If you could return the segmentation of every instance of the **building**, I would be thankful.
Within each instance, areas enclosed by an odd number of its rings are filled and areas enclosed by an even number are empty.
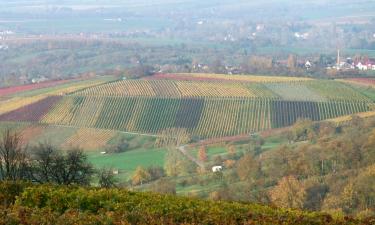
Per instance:
[[[312,64],[308,59],[305,63],[305,67],[308,71],[312,66]]]
[[[359,70],[365,71],[370,70],[375,70],[375,60],[371,59],[369,59],[364,62],[358,61],[360,62],[355,63],[355,67]]]

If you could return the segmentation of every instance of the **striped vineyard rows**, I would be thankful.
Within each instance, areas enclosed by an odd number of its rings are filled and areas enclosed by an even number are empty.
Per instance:
[[[46,115],[49,111],[62,97],[60,96],[49,96],[34,103],[21,107],[17,109],[4,114],[0,114],[0,121],[18,121],[22,122],[24,121],[37,122]]]
[[[157,134],[166,129],[174,127],[187,129],[192,135],[202,138],[220,137],[243,134],[292,125],[299,119],[305,118],[317,121],[355,113],[369,111],[369,105],[364,102],[354,102],[346,101],[332,102],[286,101],[273,99],[247,98],[171,98],[149,97],[128,97],[74,96],[54,97],[52,96],[35,103],[0,116],[1,121],[27,121],[87,128],[98,128],[102,129],[151,134]]]

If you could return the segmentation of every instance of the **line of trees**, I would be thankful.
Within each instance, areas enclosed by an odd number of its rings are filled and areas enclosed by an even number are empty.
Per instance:
[[[14,181],[21,180],[25,180],[37,183],[52,183],[62,185],[70,185],[72,184],[88,186],[96,174],[99,180],[99,185],[103,187],[113,187],[116,183],[112,170],[104,169],[96,171],[93,166],[88,160],[87,156],[80,148],[71,148],[65,152],[49,144],[44,143],[30,148],[23,145],[21,133],[7,129],[2,136],[0,142],[0,180]]]

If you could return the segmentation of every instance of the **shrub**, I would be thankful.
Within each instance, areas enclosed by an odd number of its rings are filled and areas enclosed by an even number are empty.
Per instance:
[[[140,192],[132,192],[120,189],[110,189],[86,188],[74,186],[27,185],[23,188],[23,191],[19,191],[15,205],[5,208],[0,208],[0,224],[100,224],[298,224],[370,224],[374,222],[373,217],[362,220],[355,219],[348,217],[332,218],[329,214],[301,212],[303,211],[281,209],[258,205],[219,201],[215,202],[191,198]]]

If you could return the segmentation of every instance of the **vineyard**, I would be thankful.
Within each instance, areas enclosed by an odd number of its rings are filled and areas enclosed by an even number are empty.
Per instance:
[[[248,85],[244,86],[239,84],[226,84],[207,82],[190,82],[180,81],[158,80],[127,80],[114,83],[110,83],[93,88],[88,89],[75,93],[75,95],[96,96],[133,96],[156,97],[169,97],[173,98],[186,97],[256,97],[261,97],[263,93],[253,85]],[[272,93],[268,94],[272,96]]]
[[[20,98],[14,98],[9,101],[0,102],[0,121],[31,122],[47,125],[55,125],[82,128],[67,144],[77,143],[83,146],[85,141],[78,143],[90,136],[90,128],[146,134],[158,134],[164,130],[172,127],[185,129],[193,136],[201,138],[210,138],[245,134],[292,125],[299,119],[323,120],[363,112],[371,111],[373,100],[344,83],[335,81],[315,80],[306,78],[224,75],[211,75],[193,74],[189,77],[212,78],[225,80],[228,82],[222,82],[203,80],[159,79],[137,80],[123,80],[114,82],[90,81],[72,86],[65,86],[42,95]],[[108,138],[95,145],[100,146],[107,141],[111,135],[106,133],[101,136]],[[186,75],[162,75],[155,76],[188,76]]]
[[[200,73],[186,74],[182,73],[180,74],[157,74],[146,79],[150,79],[174,80],[197,81],[219,81],[224,82],[222,81],[239,82],[254,82],[258,83],[277,82],[289,82],[306,81],[313,80],[309,78],[297,77],[289,77],[271,76],[249,75],[237,75],[215,74],[198,74]]]
[[[185,98],[133,97],[103,97],[81,96],[70,96],[60,97],[47,97],[46,99],[0,116],[0,120],[7,121],[30,121],[50,124],[124,131],[149,134],[156,134],[170,127],[174,127],[187,129],[190,133],[203,138],[228,136],[248,133],[291,125],[300,118],[309,118],[315,120],[322,120],[369,110],[367,102],[323,102],[301,101],[290,101],[265,99],[237,98],[233,99],[227,98]],[[45,112],[50,108],[49,113]]]
[[[362,85],[363,86],[374,87],[375,89],[375,79],[367,78],[351,78],[349,79],[338,79],[338,81],[344,82],[350,84]]]
[[[99,149],[105,147],[109,140],[115,136],[115,132],[106,130],[90,129],[86,128],[82,128],[78,130],[72,136],[68,138],[64,144],[62,146],[63,148],[78,147],[82,149],[94,150]]]

